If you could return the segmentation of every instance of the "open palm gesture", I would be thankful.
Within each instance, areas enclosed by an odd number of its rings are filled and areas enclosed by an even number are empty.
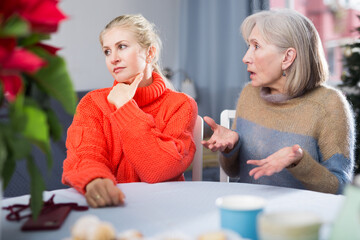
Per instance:
[[[235,145],[239,139],[239,137],[237,133],[220,125],[216,124],[216,122],[211,118],[206,116],[205,115],[204,120],[211,128],[213,132],[213,134],[209,140],[207,141],[202,141],[203,146],[209,149],[214,152],[219,150],[222,152],[226,151],[230,151]]]
[[[260,160],[248,160],[246,164],[258,165],[249,172],[249,175],[254,177],[254,179],[258,179],[262,176],[270,176],[276,173],[281,171],[285,168],[291,166],[292,164],[296,164],[301,160],[303,156],[303,152],[299,145],[296,144],[291,147],[285,147],[279,150],[273,154],[264,159]]]

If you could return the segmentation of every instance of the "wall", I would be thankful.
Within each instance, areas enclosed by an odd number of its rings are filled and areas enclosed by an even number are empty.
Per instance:
[[[104,55],[101,50],[98,38],[100,32],[111,19],[123,14],[132,14],[141,13],[150,21],[156,24],[163,43],[162,62],[164,67],[170,67],[177,70],[179,45],[179,12],[180,0],[118,0],[86,1],[88,0],[62,0],[59,5],[62,11],[70,18],[61,23],[58,33],[54,34],[49,43],[62,48],[59,52],[65,59],[76,90],[79,91],[86,91],[99,88],[108,87],[112,85],[113,80],[105,65]]]

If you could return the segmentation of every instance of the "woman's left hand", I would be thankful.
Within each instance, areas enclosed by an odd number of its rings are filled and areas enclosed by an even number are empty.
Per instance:
[[[117,109],[119,108],[129,101],[133,98],[136,92],[138,86],[142,79],[144,75],[142,72],[135,77],[134,81],[130,84],[123,83],[119,83],[112,88],[114,89],[112,89],[107,97],[108,102],[115,105]]]
[[[260,160],[247,160],[247,164],[257,165],[259,167],[256,167],[249,172],[249,175],[254,177],[255,180],[263,176],[270,176],[276,173],[281,171],[285,168],[290,166],[293,164],[298,164],[303,156],[303,152],[299,145],[294,145],[291,147],[287,147],[283,148],[271,155],[264,159]]]

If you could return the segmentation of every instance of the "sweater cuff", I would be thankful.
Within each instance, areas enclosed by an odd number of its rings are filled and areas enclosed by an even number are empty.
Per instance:
[[[239,139],[237,143],[236,143],[234,147],[231,151],[227,153],[221,152],[222,155],[226,158],[232,157],[233,155],[239,151],[241,145],[240,138],[240,134],[238,130],[232,130],[234,131],[238,134],[239,138],[237,139]]]
[[[86,188],[87,184],[88,184],[95,179],[100,178],[106,178],[111,180],[116,185],[117,183],[113,175],[108,173],[107,171],[103,171],[97,168],[93,170],[91,169],[87,169],[85,174],[79,173],[73,173],[77,176],[73,178],[73,181],[70,181],[70,186],[72,186],[78,191],[83,194],[87,193],[86,192]],[[67,181],[65,177],[62,183],[67,184],[68,181]]]
[[[294,166],[286,168],[287,169],[295,175],[303,176],[307,174],[309,170],[310,170],[313,163],[311,160],[312,157],[310,155],[307,151],[304,151],[304,153],[303,157],[299,162],[299,163]]]
[[[116,120],[120,129],[126,128],[127,124],[133,122],[135,119],[141,117],[139,118],[143,117],[139,115],[140,114],[138,113],[143,111],[139,111],[139,108],[135,100],[132,99],[119,108],[113,113],[110,116],[111,118]]]

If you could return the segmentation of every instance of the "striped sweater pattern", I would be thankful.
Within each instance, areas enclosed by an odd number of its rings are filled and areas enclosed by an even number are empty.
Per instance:
[[[320,86],[302,96],[277,103],[266,101],[260,94],[261,89],[254,87],[249,84],[241,91],[236,110],[236,119],[233,124],[233,129],[239,133],[239,142],[230,153],[223,155],[224,159],[237,157],[239,162],[239,182],[262,184],[312,190],[329,193],[342,193],[344,186],[352,180],[354,163],[354,150],[355,138],[354,121],[351,108],[346,99],[340,91],[326,86]],[[263,159],[284,147],[288,147],[298,143],[304,151],[304,156],[297,166],[283,170],[270,176],[264,176],[256,180],[248,174],[255,166],[245,163],[249,159],[258,160]]]

